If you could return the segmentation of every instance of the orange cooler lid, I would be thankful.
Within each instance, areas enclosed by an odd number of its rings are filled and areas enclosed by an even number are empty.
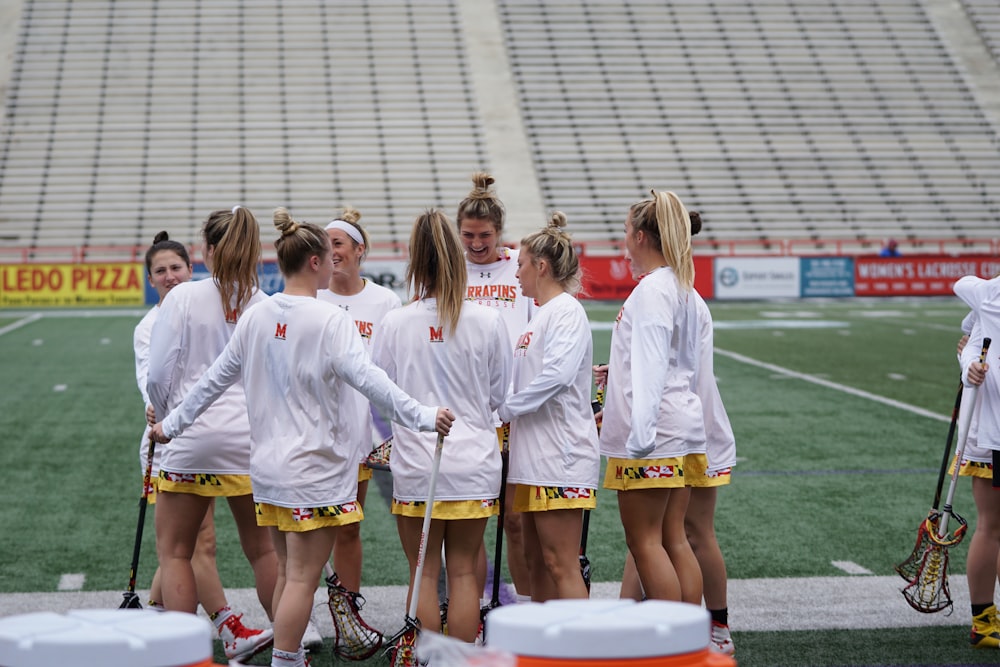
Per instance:
[[[544,603],[530,603],[502,606],[490,612],[486,619],[486,635],[489,646],[523,656],[582,659],[633,658],[675,655],[702,651],[708,647],[710,639],[710,616],[704,608],[686,603],[651,600],[638,603],[631,600],[557,600]]]
[[[40,665],[59,667],[181,667],[205,664],[213,655],[211,626],[204,618],[178,612],[156,612],[148,610],[111,609],[107,610],[76,610],[65,613],[41,612],[0,618],[0,664],[4,667],[36,667]]]

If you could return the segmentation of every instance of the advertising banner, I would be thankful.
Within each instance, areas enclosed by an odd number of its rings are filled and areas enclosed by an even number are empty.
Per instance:
[[[861,257],[855,258],[855,296],[903,296],[952,295],[952,285],[960,278],[969,274],[989,279],[1000,273],[1000,259],[985,255],[968,255],[957,257],[923,256],[901,257],[897,258]]]
[[[637,282],[632,278],[629,263],[621,256],[584,256],[579,257],[583,274],[583,291],[581,295],[582,299],[625,301]],[[705,300],[713,298],[714,292],[712,266],[713,258],[706,256],[694,256],[695,272],[695,287]]]
[[[721,300],[773,298],[797,298],[800,294],[800,259],[796,257],[716,257],[715,262],[715,298]]]
[[[0,307],[138,306],[144,303],[145,270],[143,263],[89,264],[16,264],[0,266]]]
[[[854,297],[854,270],[853,259],[849,257],[809,257],[801,259],[801,297]]]

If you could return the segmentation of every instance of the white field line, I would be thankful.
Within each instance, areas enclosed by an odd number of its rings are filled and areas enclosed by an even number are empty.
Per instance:
[[[758,367],[769,371],[815,384],[851,395],[869,400],[935,420],[946,422],[950,422],[950,416],[941,415],[925,409],[827,380],[772,364],[764,362],[733,352],[716,348],[716,353],[746,364]]]
[[[843,571],[848,574],[857,575],[869,575],[873,574],[870,570],[852,561],[831,561],[831,564],[838,569]]]
[[[728,586],[729,615],[731,627],[738,631],[776,631],[891,628],[931,626],[965,626],[968,622],[969,597],[965,575],[957,574],[948,578],[954,603],[955,613],[921,614],[909,607],[900,592],[904,582],[899,576],[852,576],[730,580]],[[74,609],[116,609],[122,601],[122,591],[99,591],[95,592],[27,593],[0,594],[0,617],[35,612],[61,613]],[[405,610],[406,587],[400,586],[375,586],[361,588],[366,600],[363,616],[372,626],[390,634],[402,626]],[[227,600],[240,613],[245,613],[244,622],[251,627],[267,627],[267,620],[257,600],[254,589],[226,589]],[[321,634],[328,637],[333,635],[331,619],[326,603],[326,592],[324,588],[316,591],[313,619]],[[592,589],[592,599],[612,599],[617,597],[619,586],[618,582],[594,582]],[[146,601],[147,591],[139,590],[140,600]],[[817,613],[817,601],[821,601],[822,613]]]
[[[36,312],[1,328],[0,329],[0,336],[4,335],[10,332],[22,327],[35,321],[42,317],[41,313]]]
[[[77,591],[82,590],[86,579],[85,574],[79,573],[75,573],[71,574],[62,574],[57,586],[57,590],[62,591]]]

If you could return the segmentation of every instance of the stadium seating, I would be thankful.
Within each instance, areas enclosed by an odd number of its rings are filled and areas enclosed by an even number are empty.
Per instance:
[[[376,242],[405,243],[412,219],[425,206],[441,205],[450,213],[469,187],[469,172],[491,163],[481,138],[481,113],[470,84],[458,0],[339,0],[335,3],[294,0],[74,0],[25,0],[0,141],[0,246],[145,245],[160,228],[192,242],[206,212],[240,202],[266,222],[274,206],[285,205],[299,218],[325,223],[345,202],[357,206]],[[705,217],[704,239],[723,248],[726,242],[767,243],[790,238],[854,240],[877,247],[881,239],[957,239],[992,238],[1000,211],[1000,162],[996,129],[979,106],[963,72],[918,0],[495,0],[545,207],[566,211],[576,239],[595,242],[620,238],[626,207],[653,188],[674,190]],[[1000,13],[994,0],[962,0],[995,56]]]

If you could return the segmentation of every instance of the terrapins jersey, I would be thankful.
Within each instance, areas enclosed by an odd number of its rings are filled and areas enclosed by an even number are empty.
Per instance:
[[[196,420],[199,413],[242,376],[247,388],[247,405],[250,415],[251,450],[250,473],[255,501],[286,507],[312,507],[342,504],[356,499],[357,463],[354,446],[343,441],[346,424],[357,417],[340,410],[343,393],[354,386],[380,409],[417,431],[434,430],[437,408],[422,405],[392,383],[383,371],[373,364],[364,351],[354,322],[339,308],[310,297],[278,293],[243,315],[223,353],[164,423],[164,433],[172,436]]]
[[[700,331],[699,344],[699,362],[695,390],[701,402],[705,425],[707,468],[707,475],[714,476],[728,472],[736,463],[736,444],[731,424],[724,406],[714,373],[714,328],[712,316],[707,304],[697,291],[692,293],[696,300]]]
[[[225,348],[235,328],[240,313],[224,313],[217,285],[212,278],[180,284],[169,291],[164,299],[151,333],[147,390],[159,420],[178,405]],[[180,437],[162,448],[161,468],[176,473],[249,474],[250,428],[242,383],[236,382]],[[262,292],[256,291],[250,299],[246,310],[267,298]]]
[[[385,314],[391,310],[401,307],[401,300],[395,292],[366,279],[363,288],[358,294],[346,296],[337,294],[328,289],[320,290],[317,294],[317,298],[342,308],[355,322],[366,352],[370,357],[373,338]],[[357,444],[359,461],[364,460],[370,451],[373,443],[373,430],[371,409],[369,401],[356,391],[351,389],[345,393],[345,403],[343,409],[358,415],[355,436],[345,436]]]
[[[969,366],[978,359],[981,353],[983,339],[988,336],[994,340],[988,353],[987,362],[991,367],[977,393],[977,402],[988,407],[977,409],[978,425],[976,435],[977,445],[983,449],[1000,450],[1000,412],[995,407],[1000,404],[1000,379],[994,369],[1000,366],[997,362],[992,361],[1000,356],[998,349],[1000,342],[1000,278],[984,279],[973,276],[965,276],[954,284],[954,292],[972,310],[976,317],[968,342],[961,355],[962,377],[968,389],[967,375]],[[963,397],[963,408],[969,402]]]
[[[511,422],[509,482],[532,485],[596,488],[600,472],[600,456],[598,436],[590,401],[592,366],[592,337],[587,316],[579,300],[564,292],[541,306],[520,336],[514,351],[512,392],[498,411],[502,420]]]
[[[534,299],[524,296],[516,275],[518,267],[517,262],[519,250],[501,248],[502,258],[490,264],[482,265],[467,261],[467,300],[496,309],[499,313],[504,324],[509,344],[509,349],[513,350],[519,336],[535,310]]]
[[[609,457],[639,459],[653,459],[681,456],[705,451],[705,426],[701,403],[693,388],[697,372],[699,331],[696,300],[689,291],[682,290],[670,267],[662,267],[647,274],[632,291],[620,311],[612,334],[605,408],[600,438],[602,454]]]
[[[387,313],[374,345],[374,359],[402,389],[421,400],[450,408],[457,417],[445,442],[436,492],[436,500],[480,500],[498,497],[501,461],[492,413],[502,402],[510,382],[511,355],[502,322],[495,310],[472,304],[464,304],[456,331],[450,332],[439,324],[436,299],[422,299]],[[394,424],[392,459],[393,497],[401,501],[426,501],[436,438],[434,434],[420,434],[405,426]]]

